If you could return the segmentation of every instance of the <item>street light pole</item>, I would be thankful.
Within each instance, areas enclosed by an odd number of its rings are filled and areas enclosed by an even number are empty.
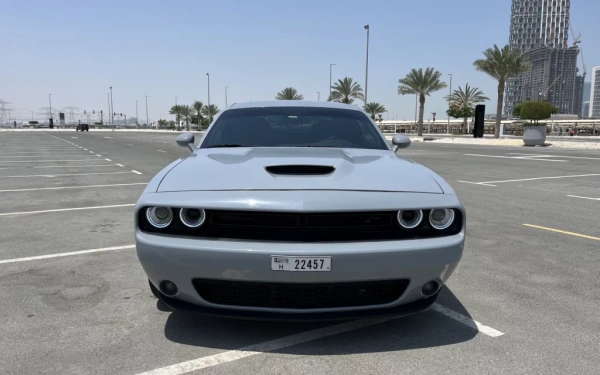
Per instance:
[[[112,85],[110,88],[110,95],[111,111],[110,115],[111,117],[112,131],[114,131],[114,108],[112,94]]]
[[[109,116],[108,120],[109,122],[109,126],[111,126],[112,125],[111,116],[112,111],[110,101],[110,95],[111,94],[107,93],[107,99],[109,112]]]
[[[207,84],[208,98],[208,102],[209,120],[209,125],[212,121],[212,111],[210,105],[210,77],[209,73],[206,73],[207,77]]]
[[[368,83],[368,67],[369,47],[369,34],[370,30],[369,25],[365,25],[364,27],[367,31],[367,41],[366,60],[366,67],[365,86],[365,92],[364,97],[365,101],[365,105],[369,102],[367,101]]]
[[[228,86],[225,86],[225,107],[227,107],[227,92]]]
[[[331,101],[331,95],[332,79],[332,66],[337,64],[335,63],[330,63],[330,72],[329,89],[329,93],[330,93],[328,101]]]
[[[178,130],[179,127],[179,115],[177,110],[176,112],[176,116],[175,114],[176,120],[176,126]],[[178,97],[175,97],[175,106],[177,106],[177,101]]]
[[[449,94],[448,101],[448,109],[450,109],[450,96],[452,93],[452,74],[449,74],[450,78]],[[448,114],[447,127],[447,133],[450,134],[450,117]]]
[[[136,128],[139,125],[138,120],[138,100],[136,100]]]
[[[320,101],[320,92],[317,92],[318,96],[318,101]]]
[[[148,97],[149,96],[145,95],[146,105],[146,115],[147,119],[146,126],[148,127],[150,126],[148,118],[148,100],[147,102]],[[158,128],[158,125],[157,126]]]
[[[52,118],[53,118],[52,114],[51,99],[51,95],[53,94],[49,94],[49,105],[50,115],[49,124],[52,123]]]

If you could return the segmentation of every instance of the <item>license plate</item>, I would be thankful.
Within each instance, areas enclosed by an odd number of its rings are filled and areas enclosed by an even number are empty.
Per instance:
[[[284,271],[307,272],[326,272],[331,270],[331,257],[325,257],[283,256],[271,256],[271,269],[274,271]]]

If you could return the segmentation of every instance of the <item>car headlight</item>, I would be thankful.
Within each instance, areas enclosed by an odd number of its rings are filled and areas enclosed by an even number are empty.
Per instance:
[[[190,208],[182,208],[180,211],[179,217],[182,223],[186,226],[190,228],[197,228],[203,225],[206,218],[206,215],[204,209]]]
[[[165,228],[170,225],[173,219],[173,214],[171,208],[167,207],[149,207],[146,211],[146,218],[149,223],[156,228]]]
[[[431,209],[429,216],[429,221],[431,225],[434,229],[441,230],[446,229],[451,226],[454,221],[455,217],[454,210],[450,209]]]
[[[400,210],[397,215],[397,219],[402,228],[407,229],[413,229],[419,226],[423,219],[423,210]]]

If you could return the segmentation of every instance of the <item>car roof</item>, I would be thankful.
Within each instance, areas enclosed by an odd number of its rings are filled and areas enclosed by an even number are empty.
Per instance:
[[[356,110],[362,110],[358,105],[354,105],[334,102],[322,101],[291,100],[273,100],[269,101],[252,101],[240,103],[234,103],[226,109],[256,108],[263,107],[306,107],[329,108]]]

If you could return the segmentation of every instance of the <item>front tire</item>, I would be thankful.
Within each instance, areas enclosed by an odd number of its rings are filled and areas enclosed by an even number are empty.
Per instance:
[[[155,298],[160,298],[160,293],[158,289],[154,286],[150,280],[148,280],[151,291]]]

